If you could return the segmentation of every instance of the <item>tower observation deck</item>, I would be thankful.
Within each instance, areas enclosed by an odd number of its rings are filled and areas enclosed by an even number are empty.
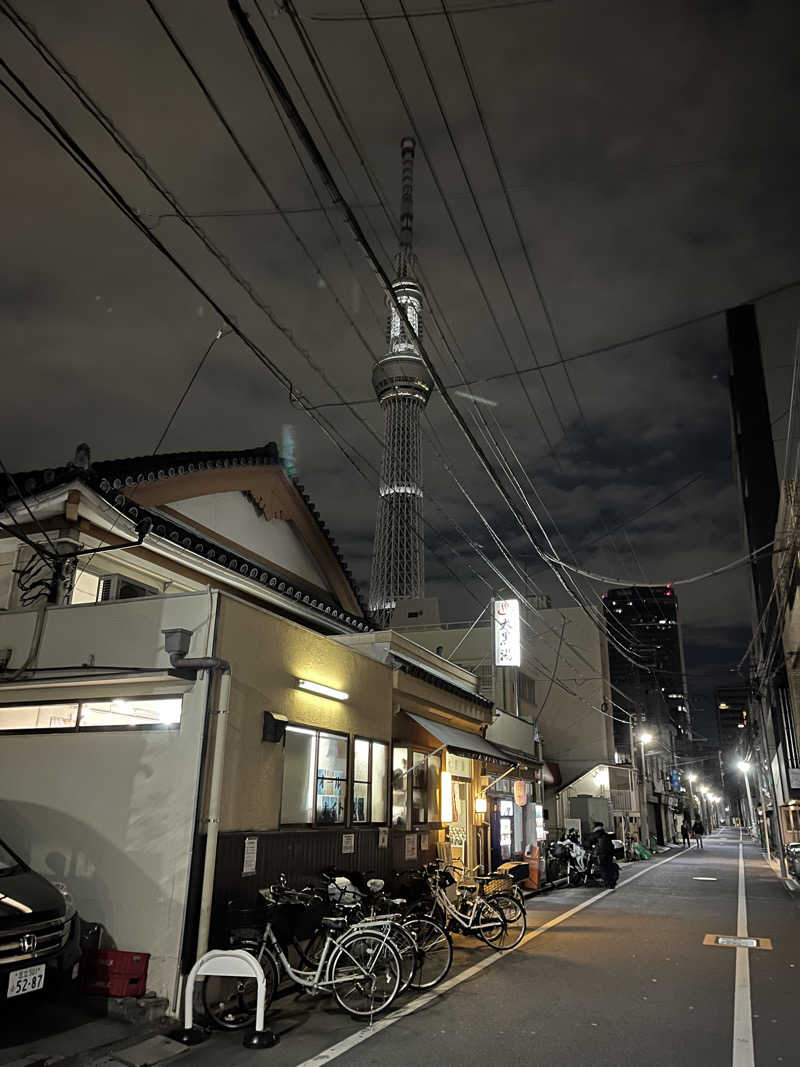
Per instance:
[[[384,415],[384,448],[382,461],[369,602],[372,614],[379,626],[387,626],[399,600],[424,597],[423,493],[421,459],[420,416],[432,392],[433,381],[419,353],[418,339],[422,326],[423,292],[415,277],[415,259],[412,248],[413,226],[413,186],[414,140],[406,138],[402,142],[402,185],[400,245],[395,262],[395,279],[392,289],[412,328],[410,333],[389,300],[387,330],[388,354],[374,366],[373,386]]]

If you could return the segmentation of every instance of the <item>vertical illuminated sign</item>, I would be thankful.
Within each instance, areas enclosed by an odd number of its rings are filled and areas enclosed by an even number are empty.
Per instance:
[[[520,613],[518,600],[495,600],[494,605],[494,627],[495,665],[499,667],[520,667]]]

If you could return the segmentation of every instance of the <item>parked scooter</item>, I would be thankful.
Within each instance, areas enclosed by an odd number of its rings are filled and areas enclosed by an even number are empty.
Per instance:
[[[785,852],[786,865],[789,874],[800,882],[800,842],[792,842],[786,845]]]

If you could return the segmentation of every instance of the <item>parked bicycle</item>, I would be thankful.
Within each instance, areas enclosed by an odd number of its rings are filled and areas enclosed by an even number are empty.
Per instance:
[[[387,923],[368,928],[349,925],[346,917],[324,915],[327,906],[319,894],[309,891],[293,892],[282,884],[260,891],[266,905],[264,929],[257,940],[232,933],[229,947],[248,950],[261,965],[266,982],[265,1007],[270,1005],[283,975],[310,994],[332,993],[341,1007],[355,1018],[371,1017],[387,1010],[399,991],[402,965]],[[256,1013],[257,985],[256,980],[209,975],[202,983],[202,1000],[208,1017],[222,1029],[239,1029],[251,1025]],[[286,955],[289,945],[312,937],[322,930],[324,940],[316,963],[301,956],[300,965],[294,966]]]
[[[514,896],[504,893],[485,896],[484,887],[497,878],[492,875],[474,875],[470,881],[457,882],[454,872],[458,867],[438,861],[423,868],[430,895],[412,906],[412,914],[423,915],[441,920],[449,930],[476,936],[499,951],[505,951],[518,945],[527,930],[527,915],[525,909]],[[455,900],[451,900],[446,889],[455,886]]]
[[[380,878],[367,878],[356,872],[338,873],[333,869],[329,869],[321,875],[326,884],[329,902],[334,909],[360,928],[379,928],[388,923],[391,940],[400,957],[402,967],[400,993],[409,987],[419,990],[432,988],[445,978],[451,967],[453,956],[452,939],[442,924],[431,917],[415,914],[406,914],[406,899],[388,897],[385,892],[385,881]],[[306,954],[313,959],[321,946],[319,935],[306,948]]]

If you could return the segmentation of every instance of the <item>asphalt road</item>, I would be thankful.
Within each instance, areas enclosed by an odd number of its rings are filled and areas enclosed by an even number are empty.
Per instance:
[[[560,890],[529,903],[529,939],[513,952],[499,955],[460,939],[453,974],[440,996],[400,1002],[399,1010],[370,1030],[360,1027],[325,1002],[287,997],[268,1018],[281,1040],[277,1048],[255,1052],[241,1049],[241,1036],[221,1034],[178,1058],[187,1067],[211,1067],[222,1062],[237,1067],[259,1060],[277,1067],[319,1067],[326,1063],[407,1067],[409,1063],[528,1064],[539,1062],[602,1067],[624,1063],[662,1067],[743,1067],[800,1062],[800,893],[791,895],[751,844],[742,845],[742,871],[738,831],[725,831],[707,840],[705,851],[675,849],[652,860],[627,867],[616,891]],[[723,947],[704,943],[708,935],[737,935],[771,939],[772,949]]]

